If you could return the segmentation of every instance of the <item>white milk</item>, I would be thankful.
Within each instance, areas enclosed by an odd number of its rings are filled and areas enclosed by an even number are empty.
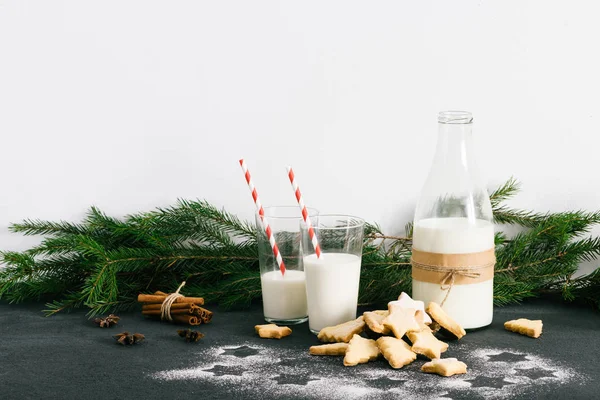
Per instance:
[[[468,218],[441,218],[419,220],[414,227],[413,236],[413,248],[420,251],[436,253],[456,254],[480,252],[494,248],[494,228],[492,223],[484,220],[476,220],[474,224],[470,224]],[[466,329],[477,328],[491,324],[493,314],[493,279],[479,283],[463,285],[454,285],[443,307],[448,314]],[[431,301],[441,304],[447,292],[440,289],[440,284],[418,281],[413,279],[412,292],[412,298],[423,301],[427,304]]]
[[[287,270],[283,276],[279,270],[267,272],[261,275],[261,282],[264,314],[265,318],[280,320],[305,318],[307,316],[306,285],[305,275],[304,271],[291,270]]]
[[[309,321],[309,327],[313,332],[317,332],[326,327],[343,323],[356,318],[357,304],[359,288],[361,257],[352,254],[340,253],[324,253],[321,261],[314,255],[304,257],[304,270],[306,274],[306,283]]]

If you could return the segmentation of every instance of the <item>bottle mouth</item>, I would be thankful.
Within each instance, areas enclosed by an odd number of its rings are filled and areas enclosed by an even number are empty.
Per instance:
[[[473,120],[472,113],[465,111],[443,111],[438,113],[438,123],[449,124],[471,124]]]

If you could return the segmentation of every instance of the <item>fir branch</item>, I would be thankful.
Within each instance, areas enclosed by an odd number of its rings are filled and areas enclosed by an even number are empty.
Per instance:
[[[518,303],[528,298],[536,297],[535,291],[537,287],[535,283],[531,282],[516,281],[514,278],[509,275],[503,274],[495,275],[494,282],[494,304],[497,306],[501,306]]]
[[[79,292],[67,292],[63,299],[58,300],[54,300],[51,302],[46,304],[46,309],[42,311],[44,312],[46,316],[50,316],[60,312],[67,311],[78,308],[82,307],[83,301],[80,296]]]
[[[514,177],[510,177],[506,182],[493,191],[490,195],[490,200],[492,207],[497,207],[507,200],[515,196],[521,189],[520,184]]]
[[[57,236],[67,234],[83,234],[87,233],[84,226],[64,221],[57,222],[45,221],[37,219],[27,219],[20,223],[11,224],[9,227],[10,232],[21,233],[26,236],[43,235],[55,235]]]
[[[600,268],[599,268],[589,274],[575,279],[568,279],[563,283],[562,290],[563,298],[568,301],[577,301],[589,303],[598,309],[600,309]]]
[[[536,226],[545,216],[542,214],[524,210],[513,209],[503,205],[492,207],[493,212],[494,222],[498,224],[517,225],[530,228]]]
[[[33,257],[38,256],[48,256],[66,254],[72,253],[77,245],[77,241],[81,234],[68,234],[57,237],[52,236],[43,240],[40,244],[31,248],[26,251],[26,254]]]
[[[494,222],[498,224],[513,224],[528,227],[535,227],[544,216],[541,214],[529,211],[510,208],[503,204],[503,203],[516,195],[520,190],[520,183],[512,176],[509,180],[492,192],[490,196],[490,200],[492,207],[494,219]]]
[[[175,206],[162,209],[160,208],[152,212],[133,215],[127,218],[128,222],[154,230],[162,236],[169,237],[177,236],[186,233],[191,236],[197,228],[216,227],[220,228],[216,234],[217,238],[222,237],[222,234],[227,234],[236,239],[253,240],[256,232],[254,226],[246,222],[239,221],[239,218],[223,210],[218,209],[207,202],[202,200],[191,201],[180,199]],[[207,237],[212,236],[207,231]]]

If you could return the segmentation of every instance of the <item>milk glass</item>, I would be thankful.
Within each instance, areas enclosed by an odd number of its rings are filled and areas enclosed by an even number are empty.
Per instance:
[[[300,253],[300,225],[303,220],[298,206],[274,206],[264,208],[266,219],[270,226],[287,271],[282,275],[262,224],[260,215],[256,212],[257,239],[260,269],[264,317],[267,322],[286,325],[303,323],[307,320],[307,307],[304,269]],[[314,209],[309,209],[310,215],[318,215],[318,211]]]
[[[446,111],[438,114],[438,140],[433,162],[416,208],[413,228],[413,270],[412,293],[414,299],[429,302],[443,303],[443,309],[454,319],[466,329],[478,328],[491,324],[493,314],[493,290],[494,232],[492,210],[489,196],[476,165],[476,151],[472,136],[472,116],[469,112],[457,111]],[[433,267],[458,268],[480,268],[472,271],[480,277],[455,276],[456,284],[449,285],[455,280],[440,278],[445,272],[431,274],[415,268],[415,255],[419,252],[430,260],[445,260]]]
[[[309,329],[316,334],[323,328],[343,323],[356,318],[361,266],[364,224],[364,220],[356,217],[341,215],[321,215],[310,218],[322,252],[322,258],[318,259],[306,225],[301,226],[302,242],[301,250],[306,278],[306,288],[308,309]]]

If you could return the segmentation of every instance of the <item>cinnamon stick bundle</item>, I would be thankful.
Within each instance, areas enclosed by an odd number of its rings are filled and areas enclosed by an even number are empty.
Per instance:
[[[181,315],[185,314],[192,315],[199,317],[202,323],[207,323],[211,321],[213,314],[211,311],[193,304],[173,304],[170,311],[171,315]],[[142,314],[145,315],[157,316],[161,315],[161,310],[160,305],[156,304],[152,304],[148,305],[144,305],[142,308]]]
[[[171,313],[172,322],[191,325],[198,325],[202,324],[202,322],[198,316],[191,315],[187,314],[175,314]],[[160,314],[144,314],[153,317],[160,317]]]
[[[173,309],[173,307],[170,311],[171,316],[172,315],[194,315],[187,309]],[[142,315],[159,316],[161,315],[161,311],[160,309],[156,310],[146,310],[142,309]]]
[[[171,311],[181,309],[189,310],[190,313],[199,308],[201,308],[199,306],[193,303],[176,303],[171,305]],[[153,303],[151,304],[145,304],[141,307],[143,311],[150,310],[157,310],[161,311],[162,303]]]
[[[191,325],[199,325],[203,323],[207,323],[211,321],[213,313],[210,311],[201,307],[204,303],[204,299],[196,297],[177,297],[170,308],[170,312],[173,322]],[[143,303],[142,308],[142,314],[153,317],[160,317],[162,305],[169,295],[161,291],[157,291],[153,294],[138,294],[138,302]]]
[[[137,301],[143,303],[152,303],[156,304],[157,303],[162,304],[166,298],[166,295],[146,294],[139,294]],[[200,305],[204,305],[204,299],[199,297],[179,297],[175,299],[174,303],[194,303]]]

